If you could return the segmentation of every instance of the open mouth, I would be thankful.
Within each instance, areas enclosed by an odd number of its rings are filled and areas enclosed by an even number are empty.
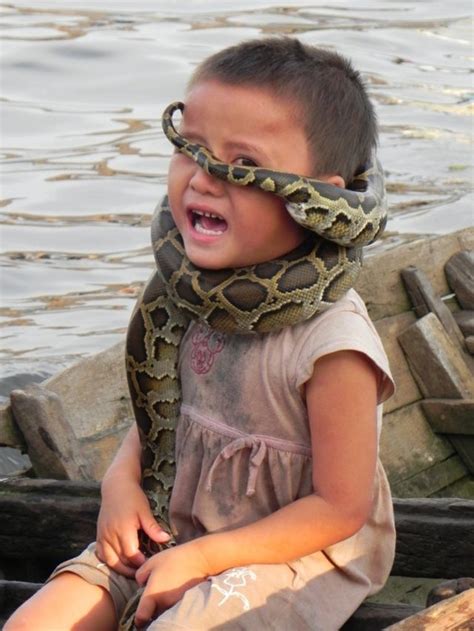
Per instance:
[[[194,209],[191,209],[190,214],[191,222],[194,229],[200,234],[214,236],[219,236],[227,230],[227,222],[219,215]]]

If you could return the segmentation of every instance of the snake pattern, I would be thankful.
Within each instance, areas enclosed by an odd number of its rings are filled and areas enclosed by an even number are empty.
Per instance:
[[[129,387],[142,447],[142,484],[157,522],[174,536],[168,544],[155,544],[140,533],[140,547],[148,556],[174,544],[176,534],[169,523],[168,507],[175,474],[175,428],[179,416],[181,399],[178,369],[179,345],[190,321],[196,319],[221,332],[233,334],[263,334],[306,320],[335,302],[355,283],[362,264],[362,247],[378,238],[386,225],[387,213],[383,172],[374,155],[370,166],[355,176],[348,188],[344,189],[313,179],[265,168],[227,164],[219,160],[205,146],[186,140],[173,126],[173,113],[184,110],[184,104],[176,102],[167,107],[162,118],[163,132],[179,151],[194,161],[210,175],[237,186],[253,186],[284,198],[287,210],[296,222],[308,229],[308,237],[300,246],[282,258],[238,269],[208,270],[195,267],[186,256],[181,237],[176,227],[166,198],[157,209],[152,220],[152,246],[157,266],[137,303],[128,328],[126,348],[126,364]],[[120,631],[134,631],[134,615],[142,590],[128,604],[119,625]]]

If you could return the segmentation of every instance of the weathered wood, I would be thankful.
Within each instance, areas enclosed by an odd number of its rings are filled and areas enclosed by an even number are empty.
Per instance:
[[[420,606],[404,604],[387,604],[383,603],[379,604],[367,602],[362,604],[349,620],[341,627],[341,631],[380,631],[388,626],[415,614],[422,610]]]
[[[445,437],[436,435],[431,429],[423,413],[420,402],[404,407],[384,416],[380,444],[380,456],[393,489],[397,489],[396,495],[403,498],[408,494],[402,492],[404,481],[411,481],[419,475],[426,471],[431,471],[426,482],[422,481],[418,495],[426,496],[439,490],[440,486],[439,476],[433,475],[432,467],[438,463],[446,463],[450,456],[454,454],[453,446]],[[449,484],[468,473],[462,466],[455,479],[450,479]],[[410,495],[413,490],[410,484],[407,489]],[[446,486],[444,478],[440,483]]]
[[[40,385],[33,384],[22,390],[14,390],[10,396],[11,404],[14,417],[28,445],[28,454],[37,474],[48,478],[65,479],[90,479],[91,475],[82,457],[79,443],[72,428],[65,417],[59,396]]]
[[[474,435],[474,399],[425,399],[420,403],[426,415],[433,430],[440,433],[449,434],[457,434]]]
[[[412,375],[408,365],[407,360],[398,342],[398,337],[401,332],[405,330],[416,321],[416,316],[411,310],[397,315],[381,319],[374,323],[386,351],[394,380],[396,384],[396,389],[395,393],[384,405],[384,413],[387,414],[397,409],[421,399],[422,395]]]
[[[471,355],[474,355],[474,335],[471,335],[467,337],[466,336],[465,341],[466,347],[468,351]]]
[[[426,603],[426,607],[429,607],[436,603],[456,595],[470,589],[474,589],[474,578],[470,577],[463,577],[461,578],[442,582],[430,590],[427,596]]]
[[[424,397],[449,398],[469,398],[474,396],[474,377],[465,362],[461,353],[451,342],[439,320],[433,313],[429,313],[399,335],[399,340],[408,359],[413,374]]]
[[[418,498],[439,496],[443,497],[456,496],[449,489],[463,481],[468,480],[468,470],[458,454],[456,452],[444,461],[439,461],[419,471],[413,476],[399,480],[391,484],[392,492],[396,497],[409,498]],[[472,495],[468,495],[470,500]]]
[[[95,524],[99,507],[99,485],[95,482],[30,480],[22,478],[0,481],[0,550],[3,558],[18,559],[28,557],[42,559],[52,558],[60,560],[74,556],[95,538]],[[429,499],[420,500],[412,499],[394,499],[394,505],[398,538],[393,573],[402,576],[453,578],[468,575],[474,552],[474,500],[456,500],[443,498]]]
[[[454,497],[468,499],[474,498],[474,476],[466,476],[445,487],[437,493],[432,494],[431,497]]]
[[[447,435],[470,473],[474,475],[474,399],[452,399],[427,399],[422,402],[422,406],[433,430],[439,433]]]
[[[37,416],[43,414],[43,420],[49,423],[49,408],[56,423],[61,424],[62,430],[57,435],[55,431],[47,432],[57,440],[69,434],[79,464],[82,459],[89,475],[98,480],[101,479],[112,459],[123,437],[133,420],[133,414],[126,381],[124,354],[124,341],[108,349],[83,359],[45,381],[41,385],[49,394],[40,394],[35,398],[28,386],[29,401],[22,400],[23,416],[15,421],[29,426],[25,433],[30,442],[39,439],[34,429]],[[47,478],[53,475],[65,477],[60,467],[64,468],[62,447],[56,445],[60,452],[55,455],[59,471],[56,475],[52,469],[46,472],[43,457],[36,457],[30,452],[37,474]],[[9,433],[14,426],[9,406],[4,412]],[[77,479],[81,472],[69,469],[67,474]],[[18,408],[18,400],[12,403]],[[69,464],[66,451],[64,457]],[[14,441],[8,438],[10,444]]]
[[[463,631],[474,631],[474,590],[468,590],[456,596],[440,602],[405,619],[388,627],[386,631],[438,631],[442,630]]]
[[[0,445],[12,447],[22,450],[26,450],[26,444],[23,436],[13,418],[10,405],[0,408]]]
[[[420,318],[432,312],[438,317],[452,341],[457,341],[462,349],[464,346],[464,337],[454,317],[449,309],[443,302],[440,297],[436,295],[426,274],[412,265],[402,270],[401,275],[416,314]]]
[[[397,534],[398,536],[395,561],[392,571],[393,575],[448,578],[457,578],[471,575],[474,555],[474,500],[442,499],[428,498],[424,499],[398,499],[394,501]]]
[[[449,257],[460,250],[474,248],[474,228],[469,228],[441,237],[435,237],[431,239],[421,238],[409,243],[394,248],[379,255],[366,256],[360,277],[356,283],[356,287],[366,303],[371,317],[375,320],[394,315],[411,309],[411,305],[402,283],[399,272],[401,260],[406,265],[414,265],[419,269],[425,272],[437,294],[443,296],[450,292],[443,269],[445,263]]]
[[[445,265],[445,272],[447,279],[449,285],[456,295],[457,300],[464,309],[470,310],[474,310],[474,249],[458,252],[451,256]]]
[[[453,317],[454,317],[464,336],[466,337],[474,335],[474,311],[463,310],[453,312]]]
[[[69,482],[57,480],[16,478],[0,480],[0,556],[7,558],[55,559],[62,560],[75,556],[91,541],[95,540],[96,524],[99,506],[99,485],[95,482]]]

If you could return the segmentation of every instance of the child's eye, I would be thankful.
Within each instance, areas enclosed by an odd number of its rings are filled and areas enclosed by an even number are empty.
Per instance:
[[[241,156],[232,162],[237,165],[240,166],[255,167],[259,165],[253,160],[247,157]]]

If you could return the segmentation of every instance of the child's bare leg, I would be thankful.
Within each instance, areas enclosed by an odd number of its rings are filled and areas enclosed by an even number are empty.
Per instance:
[[[102,631],[114,631],[117,626],[117,620],[112,598],[103,588],[90,584],[77,575],[69,572],[64,572],[49,582],[19,608],[15,612],[6,623],[3,631],[62,631],[90,631],[94,629]]]

